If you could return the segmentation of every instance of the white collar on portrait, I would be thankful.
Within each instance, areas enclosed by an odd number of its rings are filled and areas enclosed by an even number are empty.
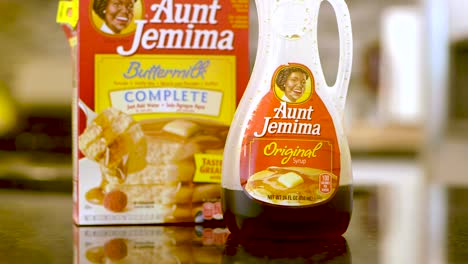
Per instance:
[[[284,96],[280,99],[283,101],[291,103],[292,102],[286,95],[282,95]]]
[[[100,29],[102,32],[109,34],[116,34],[106,25],[108,24],[104,23],[103,24]]]

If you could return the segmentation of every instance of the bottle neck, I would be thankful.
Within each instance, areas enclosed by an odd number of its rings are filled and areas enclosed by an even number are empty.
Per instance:
[[[318,12],[321,1],[317,0],[305,1],[300,2],[263,0],[256,0],[258,13],[259,29],[259,41],[257,57],[262,58],[270,63],[277,63],[281,64],[293,62],[304,64],[312,68],[317,67],[318,59],[317,32]]]
[[[318,82],[324,82],[319,57],[317,41],[317,33],[318,11],[320,6],[321,0],[300,1],[295,2],[280,0],[276,1],[268,0],[256,0],[258,16],[259,32],[257,55],[253,74],[266,71],[272,74],[278,66],[293,63],[297,63],[307,66],[312,72]]]

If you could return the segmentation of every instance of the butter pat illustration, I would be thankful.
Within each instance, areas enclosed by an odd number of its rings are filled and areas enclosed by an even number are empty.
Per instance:
[[[299,175],[293,172],[289,172],[283,175],[282,175],[278,178],[278,182],[279,182],[288,188],[292,188],[304,182],[303,178]]]
[[[163,128],[164,131],[170,133],[175,134],[184,138],[188,138],[189,137],[199,130],[199,129],[198,125],[192,122],[183,120],[175,120],[165,125]]]

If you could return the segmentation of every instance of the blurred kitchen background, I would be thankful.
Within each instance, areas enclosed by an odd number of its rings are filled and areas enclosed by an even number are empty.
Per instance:
[[[376,209],[389,211],[390,216],[379,220],[379,226],[384,224],[386,232],[381,246],[388,250],[381,251],[383,263],[417,263],[413,261],[424,255],[420,241],[427,239],[426,250],[435,261],[422,263],[446,263],[436,258],[444,258],[444,232],[450,233],[450,220],[446,216],[453,213],[450,205],[459,204],[468,198],[462,193],[448,197],[441,185],[457,188],[468,184],[468,102],[468,39],[468,0],[348,0],[354,30],[354,62],[346,109],[345,124],[352,153],[354,178],[357,194],[381,185],[394,186],[382,192],[372,192],[379,197],[364,204],[371,215]],[[70,193],[72,186],[71,135],[72,67],[71,54],[65,34],[55,21],[58,0],[0,0],[0,189],[29,189]],[[334,83],[338,59],[337,28],[333,11],[328,3],[324,2],[319,19],[319,48],[323,66],[329,85]],[[251,0],[251,63],[255,60],[257,26],[255,5]],[[353,234],[355,225],[373,226],[355,217],[347,234],[355,237],[363,234]],[[418,220],[430,215],[428,226],[418,226]],[[356,209],[360,210],[361,203],[356,203]],[[433,231],[428,236],[426,227]]]
[[[467,173],[463,166],[468,154],[468,106],[465,102],[468,97],[468,21],[465,14],[468,4],[467,0],[349,0],[349,4],[354,30],[354,66],[349,90],[345,120],[352,152],[355,159],[363,157],[371,161],[400,161],[409,162],[425,172],[428,179],[456,184],[468,181]],[[70,123],[72,71],[71,54],[65,35],[55,20],[58,0],[0,0],[0,185],[16,184],[3,179],[14,177],[23,180],[22,184],[28,184],[29,179],[43,181],[58,180],[68,192],[71,187],[71,165],[70,154],[71,148]],[[318,32],[321,57],[325,74],[330,85],[334,83],[338,59],[337,28],[333,11],[328,3],[324,2],[320,15]],[[255,58],[257,26],[255,5],[251,0],[251,62]],[[374,173],[370,179],[363,176],[362,180],[380,180],[380,173]],[[361,181],[361,174],[356,164],[356,185]]]
[[[55,21],[58,1],[50,0],[43,1],[35,0],[22,1],[8,0],[0,0],[0,136],[0,187],[9,187],[62,190],[71,191],[71,85],[72,77],[70,49],[64,34],[60,27]]]

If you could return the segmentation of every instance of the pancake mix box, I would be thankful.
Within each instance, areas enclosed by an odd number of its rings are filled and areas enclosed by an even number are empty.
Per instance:
[[[76,81],[74,107],[74,219],[78,225],[137,224],[193,222],[222,219],[220,200],[221,164],[225,139],[238,102],[249,78],[248,49],[248,0],[82,0],[78,1],[62,1],[58,15],[77,23],[64,24],[76,59]]]

